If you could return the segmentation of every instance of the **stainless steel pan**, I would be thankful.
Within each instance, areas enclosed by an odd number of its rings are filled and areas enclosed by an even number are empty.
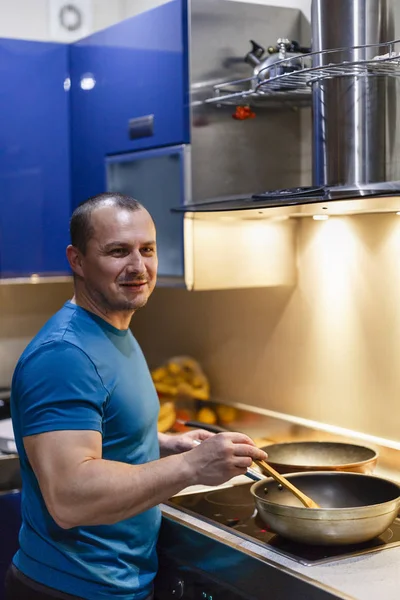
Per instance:
[[[348,443],[334,442],[302,441],[296,442],[271,444],[262,448],[268,455],[268,463],[281,473],[288,473],[306,471],[323,471],[327,470],[338,471],[358,472],[367,474],[372,473],[377,463],[378,453],[374,450],[368,447]]]
[[[305,471],[344,471],[365,473],[369,474],[373,472],[378,459],[378,452],[368,447],[349,443],[333,442],[301,441],[297,442],[271,444],[262,448],[268,455],[268,463],[280,473],[289,473]],[[192,427],[199,427],[217,433],[228,430],[221,427],[190,420],[186,425]]]
[[[400,509],[400,486],[383,478],[357,473],[335,472],[311,472],[290,474],[286,478],[321,505],[320,509],[306,509],[294,495],[279,486],[273,479],[267,478],[252,485],[251,490],[260,518],[276,533],[297,542],[315,545],[341,545],[365,542],[383,533],[395,519]]]

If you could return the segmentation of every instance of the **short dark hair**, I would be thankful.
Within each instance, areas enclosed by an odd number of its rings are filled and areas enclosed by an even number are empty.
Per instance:
[[[71,244],[80,250],[85,255],[87,248],[87,244],[93,235],[94,229],[91,220],[91,216],[94,210],[104,204],[108,204],[130,211],[142,210],[143,206],[135,199],[125,194],[110,192],[105,192],[91,197],[80,204],[73,212],[70,222],[70,232]]]

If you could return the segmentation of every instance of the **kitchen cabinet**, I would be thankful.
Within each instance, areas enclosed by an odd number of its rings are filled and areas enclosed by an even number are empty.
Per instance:
[[[127,152],[187,143],[189,139],[188,64],[187,0],[175,0],[142,13],[70,45],[71,93],[72,192],[74,207],[91,195],[106,191],[106,157]]]
[[[68,223],[70,209],[69,102],[66,83],[68,75],[68,46],[62,44],[0,39],[0,113],[1,117],[0,144],[0,277],[20,277],[35,274],[57,274],[69,272],[65,249],[68,239]]]
[[[21,524],[21,495],[19,491],[14,490],[12,491],[0,491],[0,583],[0,600],[4,600],[5,596],[4,591],[4,584],[6,573],[14,555],[18,549],[19,545],[18,540],[19,531]]]
[[[0,137],[0,277],[25,277],[34,274],[70,274],[64,248],[69,242],[68,223],[72,210],[83,200],[107,189],[107,161],[110,156],[156,148],[171,148],[166,159],[152,155],[152,166],[161,165],[160,177],[164,184],[181,177],[182,151],[175,152],[174,148],[189,142],[188,63],[187,0],[174,0],[143,13],[71,45],[0,39],[0,111],[2,123]],[[154,215],[163,215],[172,228],[160,233],[159,238],[167,253],[161,261],[160,275],[181,276],[183,271],[182,236],[182,217],[169,218],[169,209],[177,203],[182,192],[174,184],[167,194],[157,193],[148,176],[145,159],[135,162],[145,176],[136,188],[138,200],[145,200]],[[143,186],[145,180],[153,192],[151,199]],[[168,163],[172,173],[166,173]]]
[[[183,216],[170,213],[171,208],[184,202],[183,173],[184,150],[189,138],[187,0],[175,0],[145,12],[88,37],[70,46],[71,92],[72,198],[74,207],[87,198],[107,190],[118,191],[132,195],[149,209],[158,226],[159,270],[159,283],[166,277],[169,285],[183,281]]]
[[[113,191],[133,196],[138,199],[151,213],[157,228],[157,242],[159,262],[158,273],[158,282],[165,283],[162,279],[167,278],[168,285],[183,283],[184,271],[183,226],[183,215],[171,212],[170,207],[184,202],[185,186],[185,165],[188,155],[188,149],[184,144],[165,148],[161,148],[113,156],[106,159],[107,169],[107,189]]]

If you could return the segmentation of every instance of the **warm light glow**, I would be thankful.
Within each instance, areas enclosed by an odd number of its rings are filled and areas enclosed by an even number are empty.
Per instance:
[[[347,219],[338,217],[323,225],[322,229],[318,228],[314,241],[315,252],[313,256],[315,263],[315,275],[319,290],[326,302],[325,309],[329,310],[330,317],[336,312],[349,307],[352,301],[352,295],[348,292],[353,288],[354,278],[357,274],[357,252],[356,237]]]
[[[314,215],[313,218],[313,220],[320,221],[325,221],[329,219],[329,216],[327,215]]]
[[[40,276],[37,274],[35,273],[30,276],[30,282],[33,283],[39,283],[40,279]]]
[[[259,287],[281,285],[293,285],[296,278],[295,247],[295,234],[297,222],[293,220],[278,222],[267,219],[247,220],[235,219],[232,214],[223,218],[213,216],[213,220],[206,218],[192,218],[187,215],[185,219],[185,281],[190,289],[225,289]]]

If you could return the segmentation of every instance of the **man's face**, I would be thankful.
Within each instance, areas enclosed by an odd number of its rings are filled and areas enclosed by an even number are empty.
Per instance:
[[[156,233],[154,224],[148,212],[144,209],[130,211],[111,205],[105,205],[94,210],[91,216],[91,222],[94,232],[87,245],[86,252],[81,258],[84,284],[88,294],[94,302],[107,312],[127,312],[134,311],[144,306],[155,287],[158,263],[156,247]]]

